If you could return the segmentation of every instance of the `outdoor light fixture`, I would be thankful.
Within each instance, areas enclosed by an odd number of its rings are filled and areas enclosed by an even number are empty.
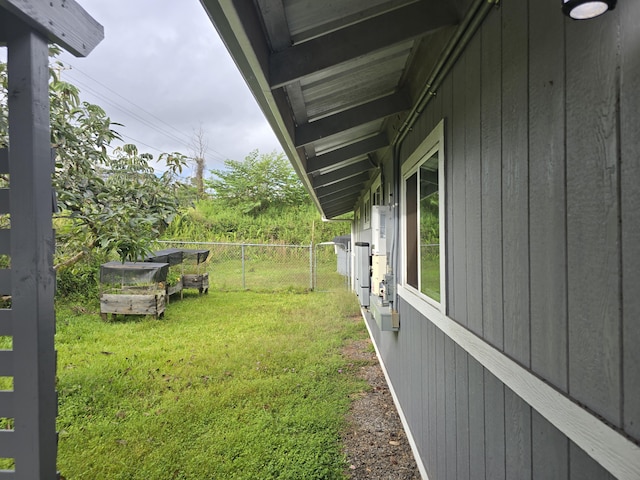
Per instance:
[[[562,0],[563,3],[562,10],[565,15],[577,20],[589,19],[601,15],[607,11],[615,8],[617,0]]]

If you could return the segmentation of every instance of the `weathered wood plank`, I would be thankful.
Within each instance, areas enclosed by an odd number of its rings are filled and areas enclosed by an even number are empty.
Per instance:
[[[444,341],[445,393],[445,408],[446,456],[446,479],[455,480],[457,477],[457,446],[456,415],[456,374],[455,343],[446,335]]]
[[[567,206],[569,391],[573,397],[617,426],[621,426],[621,379],[620,262],[618,133],[616,129],[618,80],[617,75],[618,31],[616,10],[591,22],[566,22],[566,50],[572,54],[566,56],[566,84],[572,86],[566,91]]]
[[[456,394],[455,398],[456,430],[456,480],[464,480],[470,478],[470,411],[468,359],[468,354],[459,346],[454,344],[455,364],[455,388]]]
[[[182,280],[180,280],[174,284],[170,285],[166,285],[165,292],[166,290],[166,298],[165,296],[166,305],[170,305],[171,296],[175,294],[180,293],[180,297],[183,298],[183,285]]]
[[[482,43],[481,101],[482,177],[482,203],[481,207],[482,223],[482,275],[483,297],[482,311],[484,338],[499,349],[503,349],[503,302],[502,219],[502,150],[501,73],[502,66],[501,53],[502,38],[501,19],[501,8],[490,13],[481,27]]]
[[[453,264],[449,286],[455,300],[449,316],[463,325],[467,326],[466,255],[466,198],[465,189],[466,185],[465,132],[466,121],[465,112],[465,96],[466,79],[465,56],[459,59],[452,72],[453,82],[453,110],[449,126],[452,143],[452,149],[447,157],[450,165],[452,181],[451,203],[447,205],[447,214],[452,220],[452,228],[449,243],[452,247],[447,253]]]
[[[76,56],[83,57],[89,54],[104,38],[104,31],[102,26],[94,19],[74,0],[0,0],[0,5],[15,15],[22,21],[37,30],[51,41],[58,44]]]
[[[531,407],[528,405],[510,389],[506,388],[505,393],[505,460],[506,478],[516,478],[520,480],[526,480],[531,479]]]
[[[188,274],[182,275],[182,285],[183,289],[191,288],[198,289],[201,293],[208,290],[209,286],[209,276],[208,272],[203,274]]]
[[[176,293],[181,293],[183,289],[183,284],[181,280],[173,284],[169,285],[166,287],[166,291],[167,295],[168,296],[172,295]]]
[[[572,442],[570,442],[569,451],[569,474],[569,480],[613,480],[616,478],[608,472],[581,449]]]
[[[502,188],[503,216],[502,220],[503,256],[504,351],[526,366],[530,366],[529,278],[528,175],[528,68],[527,61],[528,51],[527,0],[518,2],[507,2],[502,5],[502,34],[504,41],[502,45],[502,84],[503,90],[502,107]]]
[[[484,380],[485,396],[484,400],[485,412],[485,474],[487,479],[496,480],[505,480],[505,406],[504,385],[492,374],[485,370]]]
[[[567,389],[567,332],[566,224],[564,116],[564,17],[557,14],[557,2],[552,0],[530,2],[529,83],[529,142],[530,160],[529,164],[530,228],[530,274],[531,308],[531,356],[532,368],[541,376],[563,391]]]
[[[640,98],[640,33],[638,26],[640,19],[640,2],[623,2],[618,5],[620,18],[620,32],[622,44],[621,61],[622,72],[620,97],[621,141],[621,188],[622,267],[623,329],[623,410],[624,414],[623,425],[625,431],[640,442],[640,377],[638,370],[640,363],[640,321],[640,296],[637,289],[640,284],[640,207],[640,190],[638,186],[640,175],[640,146],[638,142],[638,132],[640,132],[640,117],[638,113]]]
[[[103,293],[100,297],[100,309],[101,313],[105,313],[131,315],[161,315],[165,309],[165,302],[166,292],[159,290],[152,293],[146,294],[109,294]]]
[[[532,409],[532,480],[565,480],[568,478],[569,455],[569,442],[566,436],[564,435],[541,415]]]
[[[470,480],[485,480],[485,410],[484,387],[484,370],[481,364],[472,357],[468,355],[469,395],[469,446]]]
[[[466,205],[465,215],[466,227],[466,283],[467,325],[469,329],[479,335],[483,335],[482,308],[482,227],[481,223],[482,213],[482,193],[481,118],[481,80],[482,38],[477,34],[467,47],[465,54],[465,90],[466,94],[465,117],[466,124],[465,133],[465,166],[466,170],[465,179]]]

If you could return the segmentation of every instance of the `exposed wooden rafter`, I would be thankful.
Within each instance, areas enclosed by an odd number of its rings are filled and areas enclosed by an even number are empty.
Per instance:
[[[278,88],[301,78],[343,62],[355,59],[391,45],[412,39],[456,22],[458,17],[454,11],[444,8],[434,8],[434,2],[422,1],[366,20],[272,54],[269,60],[269,82],[272,88]]]
[[[273,51],[278,51],[290,46],[292,42],[289,33],[289,29],[287,24],[284,6],[282,0],[257,0],[257,4],[260,10],[267,35]]]
[[[365,159],[325,174],[315,176],[312,181],[314,188],[329,185],[362,173],[372,169],[376,166],[367,158]]]
[[[295,130],[295,142],[296,146],[302,146],[349,129],[404,111],[410,108],[410,102],[407,95],[403,92],[398,92],[383,97],[316,121],[300,125]]]
[[[344,193],[344,191],[338,193],[332,197],[331,196],[324,198],[323,205],[325,213],[339,209],[343,209],[347,206],[346,210],[342,210],[341,214],[347,211],[352,210],[352,208],[355,203],[360,196],[359,192]]]
[[[308,159],[308,172],[315,172],[331,168],[344,162],[373,152],[389,145],[389,141],[385,133],[381,133],[330,152]]]
[[[315,190],[318,198],[326,197],[340,191],[347,190],[353,192],[354,187],[357,187],[359,193],[361,185],[369,179],[369,174],[365,171],[364,173],[348,178],[342,180],[333,184],[316,188]]]
[[[355,0],[334,6],[338,13],[312,0],[201,0],[220,32],[266,116],[279,138],[298,175],[325,217],[330,218],[337,210],[341,213],[352,210],[368,184],[377,160],[389,155],[390,139],[394,138],[394,126],[404,121],[405,113],[412,108],[416,93],[406,80],[417,51],[416,41],[442,29],[456,24],[460,18],[459,2],[468,0]]]

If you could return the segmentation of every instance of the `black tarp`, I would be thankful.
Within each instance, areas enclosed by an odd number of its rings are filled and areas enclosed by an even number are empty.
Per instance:
[[[183,250],[176,248],[170,248],[168,249],[160,250],[149,256],[145,260],[145,262],[167,263],[171,266],[175,266],[183,262]]]
[[[101,265],[100,272],[100,282],[104,284],[114,284],[133,285],[157,283],[166,281],[170,263],[139,262],[123,262],[113,261]]]
[[[199,264],[205,262],[209,254],[209,250],[203,249],[183,249],[183,259],[186,261],[188,258],[189,260],[194,259],[196,264]]]

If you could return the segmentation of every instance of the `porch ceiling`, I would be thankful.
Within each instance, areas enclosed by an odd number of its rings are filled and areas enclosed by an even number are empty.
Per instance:
[[[417,101],[422,84],[472,0],[273,0],[200,0],[270,123],[303,183],[326,218],[333,218],[352,211],[361,194],[371,181],[397,130]]]

